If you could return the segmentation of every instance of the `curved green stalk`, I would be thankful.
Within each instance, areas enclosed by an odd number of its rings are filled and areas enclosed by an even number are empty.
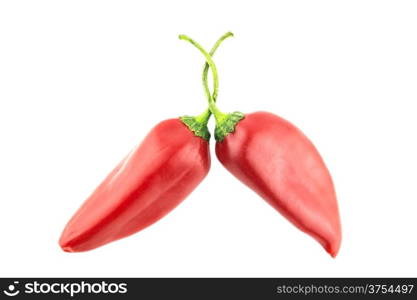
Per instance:
[[[216,66],[211,56],[212,56],[222,41],[228,37],[234,35],[229,31],[218,40],[209,53],[198,43],[186,35],[180,35],[179,38],[189,42],[197,48],[206,58],[206,62],[204,67],[202,79],[203,79],[203,85],[209,104],[209,109],[204,112],[200,115],[196,117],[182,117],[181,120],[197,135],[209,139],[209,135],[207,127],[207,123],[211,113],[214,115],[216,122],[215,137],[218,142],[222,142],[227,135],[235,131],[236,126],[245,116],[242,112],[236,112],[225,114],[218,109],[216,103],[218,92],[218,75]],[[211,94],[208,85],[208,79],[207,77],[209,68],[211,68],[213,76],[213,94]],[[201,135],[202,132],[204,136]]]
[[[211,57],[213,56],[217,49],[224,40],[229,37],[233,37],[234,36],[232,32],[227,32],[217,40],[217,41],[212,48],[209,53]],[[206,62],[204,66],[202,78],[203,84],[206,94],[210,94],[210,89],[209,91],[207,76],[208,74],[209,64]],[[216,88],[216,86],[213,87],[213,91],[212,96],[214,102],[216,102],[218,93],[218,84]]]
[[[211,115],[210,107],[201,114],[197,116],[184,116],[180,117],[181,121],[197,136],[204,138],[208,141],[210,138],[210,134],[207,127],[207,123]],[[218,89],[218,80],[216,80],[213,89],[214,89],[213,96],[211,94],[208,86],[208,82],[207,77],[209,66],[207,61],[204,66],[202,80],[204,89],[209,103],[210,103],[212,98],[215,103],[217,97]],[[212,56],[223,41],[227,38],[234,35],[230,32],[228,32],[219,38],[210,51],[210,55]]]
[[[213,90],[216,91],[218,90],[218,75],[216,66],[209,53],[198,43],[189,37],[185,35],[179,35],[179,39],[187,41],[189,42],[193,45],[204,55],[206,59],[206,63],[208,64],[212,71],[213,81]],[[216,120],[216,122],[221,122],[226,116],[226,114],[222,113],[217,107],[210,92],[206,93],[209,103],[209,108],[211,112],[214,116]],[[206,88],[206,84],[207,80],[205,80],[205,86]]]
[[[214,102],[216,102],[218,93],[218,86],[216,91],[215,87],[213,87],[213,94],[211,94],[208,84],[208,80],[207,76],[208,74],[209,66],[207,62],[205,62],[202,75],[202,79],[203,87],[209,103],[210,101],[210,94]],[[222,42],[229,37],[233,37],[234,36],[232,32],[227,32],[216,41],[209,53],[211,57],[212,57]],[[209,108],[207,108],[202,114],[197,117],[198,118],[203,122],[205,121],[207,124],[209,117],[210,119],[211,112]]]

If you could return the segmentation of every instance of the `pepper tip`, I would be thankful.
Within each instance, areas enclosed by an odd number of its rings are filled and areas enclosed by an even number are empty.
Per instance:
[[[68,240],[61,237],[58,243],[61,249],[65,252],[71,253],[76,252],[72,246],[71,246],[69,241]]]
[[[338,242],[334,244],[330,244],[324,247],[326,251],[332,258],[336,258],[336,257],[338,254],[340,247],[340,239]]]

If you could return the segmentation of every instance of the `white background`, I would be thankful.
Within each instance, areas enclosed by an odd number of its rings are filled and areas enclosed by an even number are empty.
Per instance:
[[[416,276],[417,180],[417,109],[417,3],[412,1],[212,1],[1,1],[0,10],[0,276]],[[212,168],[207,178],[179,207],[156,224],[133,236],[87,253],[71,254],[62,252],[57,243],[61,231],[72,214],[115,164],[160,120],[185,114],[199,114],[206,106],[200,79],[204,58],[191,45],[176,38],[181,33],[189,34],[208,49],[220,35],[231,29],[236,37],[224,42],[215,57],[220,76],[219,106],[225,111],[271,111],[293,122],[309,136],[323,156],[333,176],[338,195],[343,228],[342,249],[334,260],[311,238],[296,229],[254,193],[235,179],[212,157]]]

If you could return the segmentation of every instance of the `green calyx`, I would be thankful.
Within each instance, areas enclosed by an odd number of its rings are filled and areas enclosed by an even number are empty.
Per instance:
[[[215,137],[216,141],[220,142],[224,140],[225,137],[229,134],[234,132],[237,124],[246,116],[242,113],[237,111],[232,113],[231,113],[224,115],[224,116],[221,120],[216,122],[215,133]]]
[[[194,134],[194,135],[202,138],[208,141],[209,141],[211,135],[209,131],[207,126],[208,120],[210,116],[209,114],[203,114],[199,116],[184,116],[180,117],[180,119]],[[202,116],[205,115],[207,116]]]
[[[206,62],[204,66],[202,80],[204,89],[209,105],[208,109],[199,116],[195,117],[185,116],[180,118],[187,127],[194,132],[195,135],[203,138],[209,141],[210,135],[207,126],[207,124],[211,114],[213,114],[216,120],[215,135],[216,141],[221,142],[229,134],[234,132],[237,124],[246,116],[240,112],[236,112],[225,114],[219,110],[216,104],[218,93],[218,76],[217,69],[212,57],[222,41],[229,37],[233,36],[232,32],[227,32],[217,41],[209,53],[199,44],[197,42],[185,35],[180,35],[179,38],[189,42],[199,50],[204,55]],[[213,79],[213,91],[211,94],[208,85],[208,71],[210,67]]]

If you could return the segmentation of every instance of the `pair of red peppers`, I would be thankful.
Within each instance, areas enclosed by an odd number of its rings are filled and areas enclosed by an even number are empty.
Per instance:
[[[218,79],[217,70],[212,57],[221,42],[233,34],[229,32],[222,36],[208,53],[195,41],[181,34],[180,39],[190,42],[201,51],[206,60],[203,73],[203,84],[210,108],[197,117],[186,116],[163,121],[154,127],[138,147],[132,150],[111,172],[77,211],[65,227],[59,242],[64,251],[73,252],[87,251],[130,235],[141,230],[157,221],[173,209],[190,194],[205,177],[210,169],[209,134],[207,123],[212,113],[215,117],[216,123],[215,133],[217,157],[227,170],[259,195],[297,227],[317,240],[331,256],[335,257],[340,247],[341,237],[341,228],[335,191],[330,174],[317,150],[308,138],[297,128],[289,122],[271,113],[265,112],[258,112],[247,114],[236,112],[226,114],[217,109]],[[209,90],[207,76],[210,67],[213,75],[213,94]]]

